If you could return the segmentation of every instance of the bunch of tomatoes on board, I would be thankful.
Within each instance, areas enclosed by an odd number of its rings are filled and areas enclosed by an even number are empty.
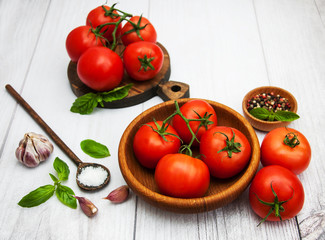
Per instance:
[[[159,190],[163,194],[173,197],[184,198],[194,198],[204,196],[209,188],[210,178],[227,179],[239,174],[249,163],[251,156],[251,146],[245,135],[238,130],[232,127],[217,125],[217,116],[215,110],[207,101],[200,99],[192,99],[180,107],[175,100],[175,107],[176,111],[163,121],[153,121],[142,125],[135,134],[133,142],[133,148],[136,158],[142,166],[154,170],[154,177]],[[302,172],[308,167],[311,157],[311,151],[309,143],[303,134],[293,129],[287,128],[279,128],[273,130],[266,135],[261,146],[261,161],[264,167],[257,173],[252,182],[249,191],[249,198],[252,209],[262,220],[277,221],[289,219],[297,215],[302,208],[304,201],[304,192],[302,184],[296,175]],[[200,159],[193,156],[192,147],[198,149]]]
[[[98,7],[90,11],[86,19],[86,25],[75,28],[68,35],[66,41],[66,49],[71,61],[77,63],[77,72],[78,76],[83,83],[92,89],[100,92],[109,91],[117,87],[121,83],[125,70],[132,79],[139,81],[145,81],[153,78],[158,74],[162,67],[164,58],[163,52],[160,47],[156,44],[157,36],[156,30],[149,20],[141,16],[134,16],[115,8],[115,3],[111,7],[104,5]],[[125,48],[123,52],[123,56],[119,56],[115,51],[117,46],[122,44]]]

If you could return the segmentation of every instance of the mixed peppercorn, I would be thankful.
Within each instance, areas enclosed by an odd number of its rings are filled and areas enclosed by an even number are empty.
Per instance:
[[[279,95],[275,95],[272,91],[271,93],[263,93],[255,95],[255,96],[247,101],[247,105],[246,106],[248,111],[250,111],[255,108],[264,108],[270,111],[272,110],[275,112],[279,110],[282,111],[289,111],[291,108],[290,104],[288,101],[288,99]]]

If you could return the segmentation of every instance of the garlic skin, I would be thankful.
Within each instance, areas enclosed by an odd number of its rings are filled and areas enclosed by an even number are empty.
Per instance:
[[[105,199],[109,200],[114,203],[121,203],[127,200],[129,193],[129,187],[126,185],[124,185],[116,189],[111,192],[110,192],[108,196],[103,199]]]
[[[73,196],[74,197],[77,199],[82,210],[88,217],[92,217],[96,215],[98,211],[98,209],[91,201],[86,198],[83,197]]]
[[[39,163],[45,161],[50,155],[53,151],[53,146],[51,142],[44,136],[40,134],[32,133],[34,132],[30,132],[25,134],[23,139],[19,142],[19,146],[16,150],[15,154],[17,159],[23,164],[28,167],[35,167],[39,165]]]

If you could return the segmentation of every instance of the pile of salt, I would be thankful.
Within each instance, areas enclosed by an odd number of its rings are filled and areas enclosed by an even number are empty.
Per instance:
[[[82,169],[78,176],[78,181],[82,184],[86,186],[95,187],[99,186],[104,183],[108,176],[108,173],[104,168],[100,167],[87,166]]]

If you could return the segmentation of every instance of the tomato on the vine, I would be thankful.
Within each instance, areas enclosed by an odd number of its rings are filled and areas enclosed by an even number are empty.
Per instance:
[[[119,85],[122,80],[124,70],[122,61],[118,54],[111,50],[105,47],[92,47],[85,51],[80,58],[77,64],[77,73],[81,81],[86,85],[92,89],[98,91],[108,91],[113,89]]]
[[[143,81],[151,79],[157,75],[163,66],[164,56],[163,52],[159,46],[154,43],[150,42],[140,41],[142,42],[136,42],[131,44],[126,47],[123,56],[124,65],[126,70],[128,74],[131,78],[139,81]]]
[[[156,167],[155,174],[155,180],[157,184],[158,188],[161,193],[172,197],[187,198],[191,198],[202,197],[207,192],[210,182],[210,176],[208,168],[204,162],[198,159],[184,154],[177,153],[175,154],[169,154],[164,156],[158,163]]]
[[[70,58],[73,62],[77,62],[80,57],[88,48],[96,46],[104,46],[106,41],[102,38],[100,36],[92,27],[88,26],[79,26],[71,31],[68,35],[66,41],[66,49],[68,54]]]
[[[262,218],[261,222],[268,221],[277,221],[289,219],[294,217],[299,213],[303,206],[304,202],[304,190],[301,182],[295,174],[286,168],[276,165],[272,165],[263,168],[257,173],[252,182],[249,191],[249,199],[251,207],[256,214]]]
[[[213,107],[207,102],[203,100],[199,99],[195,99],[187,102],[179,108],[184,117],[188,119],[194,119],[198,121],[190,121],[189,125],[194,134],[196,134],[197,139],[200,140],[201,136],[209,129],[217,125],[217,116],[215,111]],[[172,124],[178,133],[182,140],[186,143],[190,143],[192,139],[192,135],[185,121],[177,114],[173,119]],[[193,142],[193,146],[198,146],[199,144],[196,140]],[[203,121],[199,121],[200,118]]]
[[[154,122],[150,122],[141,126],[134,136],[133,145],[134,154],[142,166],[153,169],[155,168],[159,160],[165,155],[173,153],[177,153],[179,148],[181,144],[179,139],[177,133],[171,125],[163,126],[163,121],[158,121]]]
[[[274,165],[280,165],[290,170],[296,174],[299,174],[305,170],[306,170],[309,165],[311,158],[311,148],[308,141],[304,135],[295,129],[282,127],[284,128],[277,128],[269,132],[265,137],[261,145],[261,162],[263,166]]]
[[[155,29],[154,27],[147,18],[140,16],[135,16],[131,18],[130,18],[126,24],[123,27],[121,31],[121,39],[124,45],[126,46],[134,42],[142,41],[146,41],[156,43],[157,38],[157,34]]]
[[[98,27],[100,25],[108,23],[115,23],[119,21],[120,17],[117,11],[112,8],[105,5],[102,5],[90,11],[88,15],[86,20],[86,24],[93,27],[94,28]],[[116,25],[112,24],[108,24],[108,25],[103,27],[100,32],[104,34],[103,35],[109,42],[113,41],[113,36],[112,34],[116,26]],[[116,36],[116,40],[120,35],[122,27],[122,24],[120,23],[117,28],[115,38]]]
[[[248,163],[250,159],[251,153],[251,147],[249,141],[243,133],[236,129],[231,127],[219,126],[214,126],[204,133],[201,138],[200,147],[200,152],[202,160],[206,163],[210,171],[210,174],[215,177],[224,179],[234,176],[243,170]]]

